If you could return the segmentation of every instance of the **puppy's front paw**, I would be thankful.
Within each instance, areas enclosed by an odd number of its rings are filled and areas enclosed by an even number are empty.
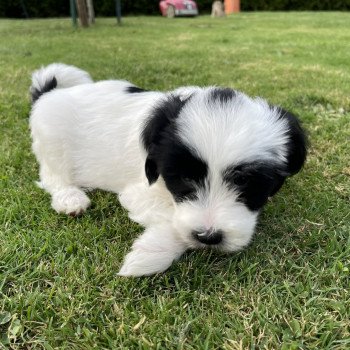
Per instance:
[[[134,242],[131,252],[128,253],[120,270],[118,275],[123,276],[138,276],[149,275],[162,272],[170,267],[174,260],[176,260],[183,254],[186,249],[185,244],[177,239],[175,233],[166,226],[161,226],[149,228]]]
[[[85,193],[81,190],[77,188],[71,188],[63,189],[58,191],[53,194],[52,199],[52,207],[59,213],[63,213],[67,214],[71,216],[78,216],[86,210],[90,204],[90,200]]]
[[[128,253],[120,270],[118,274],[120,276],[136,276],[134,277],[151,275],[157,273],[162,272],[169,268],[175,258],[165,252],[157,252],[147,251],[140,249],[135,249]]]

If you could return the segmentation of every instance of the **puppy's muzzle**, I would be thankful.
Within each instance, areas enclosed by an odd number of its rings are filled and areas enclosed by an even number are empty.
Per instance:
[[[201,243],[208,245],[215,245],[220,244],[223,238],[223,233],[221,230],[217,230],[209,229],[211,230],[203,231],[192,231],[192,235],[195,239]]]

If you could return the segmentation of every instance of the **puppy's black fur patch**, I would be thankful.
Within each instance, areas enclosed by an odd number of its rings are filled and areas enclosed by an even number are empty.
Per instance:
[[[147,122],[146,123],[142,132],[141,138],[144,146],[147,151],[150,151],[150,147],[159,145],[164,138],[164,134],[168,134],[171,135],[175,134],[175,125],[174,121],[178,116],[181,110],[184,106],[188,99],[182,101],[179,96],[171,95],[167,99],[163,100],[158,106],[156,106]]]
[[[31,95],[32,103],[36,102],[43,94],[48,92],[56,88],[57,86],[57,81],[55,77],[54,77],[50,80],[46,81],[44,85],[40,90],[35,88],[31,90]]]
[[[288,124],[289,129],[288,130],[289,139],[287,145],[288,152],[287,157],[287,162],[288,160],[286,171],[289,175],[293,175],[300,171],[305,161],[307,154],[307,149],[308,143],[307,138],[303,130],[297,117],[291,113],[279,107],[280,114],[280,118],[286,120]]]
[[[246,163],[231,167],[226,169],[223,174],[223,180],[229,187],[238,192],[239,196],[238,199],[246,205],[250,210],[255,211],[261,209],[266,204],[268,197],[272,196],[280,189],[284,182],[285,178],[281,173],[282,170],[275,164],[269,164],[262,162],[253,162],[251,163]]]
[[[146,176],[150,185],[157,181],[157,180],[159,176],[158,168],[157,164],[153,158],[147,157],[145,164],[145,170]]]
[[[130,86],[126,88],[126,92],[129,93],[139,93],[146,92],[147,90],[140,88],[136,86]]]
[[[174,197],[177,202],[181,201],[185,199],[195,199],[196,190],[200,187],[204,185],[208,172],[208,167],[205,162],[191,152],[189,148],[174,139],[165,146],[162,150],[166,156],[160,155],[160,172],[163,177],[167,187]]]
[[[142,141],[145,148],[148,153],[145,166],[146,175],[150,184],[154,183],[161,174],[168,189],[178,202],[187,198],[192,198],[195,194],[196,188],[203,184],[208,172],[208,166],[185,145],[182,142],[176,133],[176,120],[188,100],[182,100],[177,96],[171,95],[155,108],[142,133]]]
[[[145,172],[150,185],[158,179],[160,170],[160,155],[166,151],[162,142],[171,142],[175,137],[175,126],[174,121],[178,116],[186,101],[182,101],[178,96],[171,95],[164,100],[154,109],[144,127],[141,136],[142,142],[148,154],[145,165]]]
[[[236,95],[236,91],[232,89],[228,88],[215,88],[211,93],[210,97],[214,100],[218,100],[222,103],[226,103],[233,99]]]

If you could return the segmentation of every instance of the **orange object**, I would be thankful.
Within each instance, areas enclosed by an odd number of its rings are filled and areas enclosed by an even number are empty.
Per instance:
[[[240,0],[225,0],[224,5],[225,3],[225,13],[228,14],[236,13],[240,12]]]

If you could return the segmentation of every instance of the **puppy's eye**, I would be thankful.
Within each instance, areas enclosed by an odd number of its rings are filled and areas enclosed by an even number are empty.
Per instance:
[[[185,182],[182,178],[181,181],[176,184],[175,183],[172,187],[172,191],[173,193],[177,198],[178,199],[183,199],[187,197],[188,198],[192,196],[194,194],[195,190],[192,184],[192,180],[190,180],[190,183]]]
[[[179,187],[182,193],[187,195],[187,194],[191,193],[194,189],[193,179],[186,177],[182,178],[181,179],[181,183],[180,181]]]
[[[181,179],[184,183],[188,184],[192,184],[193,183],[193,179],[192,179],[189,177],[182,177]]]
[[[233,176],[233,180],[234,184],[238,185],[239,186],[245,185],[248,181],[249,179],[247,175],[241,172],[235,172]]]

